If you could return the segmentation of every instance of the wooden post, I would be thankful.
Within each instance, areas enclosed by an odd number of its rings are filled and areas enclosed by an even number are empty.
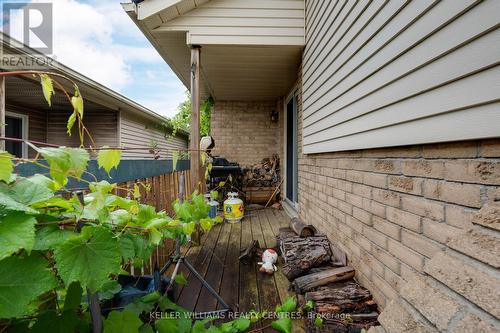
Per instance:
[[[5,126],[6,122],[5,115],[6,110],[5,105],[5,96],[6,92],[5,87],[5,77],[0,77],[0,137],[5,137]],[[5,150],[5,142],[4,140],[0,140],[0,150]]]
[[[191,161],[190,172],[191,190],[199,189],[199,185],[201,180],[200,173],[200,155],[199,151],[200,147],[200,55],[201,47],[194,45],[191,48],[191,111],[190,134],[190,145]]]

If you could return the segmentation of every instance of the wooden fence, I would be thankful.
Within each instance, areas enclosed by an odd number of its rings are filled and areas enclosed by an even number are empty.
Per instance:
[[[180,176],[184,174],[185,184],[185,189],[188,194],[192,192],[190,182],[190,174],[189,170],[183,170],[164,174],[157,176],[120,183],[118,187],[120,188],[115,191],[115,194],[121,196],[127,196],[127,192],[125,189],[133,190],[135,184],[137,184],[141,192],[141,197],[138,201],[144,204],[148,204],[156,207],[157,211],[166,211],[171,217],[173,213],[172,203],[178,198],[178,194]],[[133,275],[151,274],[156,266],[161,269],[173,252],[174,248],[174,241],[168,238],[164,243],[157,247],[148,262],[145,263],[142,268],[138,269],[130,266],[130,273]]]

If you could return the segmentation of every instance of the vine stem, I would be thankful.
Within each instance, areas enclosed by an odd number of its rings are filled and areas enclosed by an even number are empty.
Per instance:
[[[272,327],[271,324],[269,324],[260,328],[257,328],[247,332],[248,333],[253,333],[262,332],[264,330]]]

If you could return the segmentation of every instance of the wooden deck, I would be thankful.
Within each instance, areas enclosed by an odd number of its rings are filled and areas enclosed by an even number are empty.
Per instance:
[[[280,227],[288,225],[289,218],[281,211],[268,209],[247,212],[247,214],[241,223],[235,224],[224,223],[216,226],[207,234],[202,237],[200,246],[187,248],[186,257],[215,290],[219,292],[223,299],[232,307],[233,311],[244,312],[252,310],[272,310],[290,295],[288,291],[289,282],[280,271],[271,276],[258,272],[258,264],[244,265],[239,262],[240,250],[245,248],[254,240],[258,240],[261,247],[276,247],[276,236]],[[209,311],[222,308],[217,302],[193,275],[184,270],[182,270],[188,281],[186,286],[177,291],[177,303],[187,309],[199,312]]]

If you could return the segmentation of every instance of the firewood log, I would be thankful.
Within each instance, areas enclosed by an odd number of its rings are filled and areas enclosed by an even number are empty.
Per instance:
[[[315,236],[316,232],[316,228],[314,226],[310,225],[306,225],[301,219],[297,218],[292,218],[290,222],[291,229],[292,228],[295,232],[295,233],[301,237]]]
[[[354,277],[355,271],[352,267],[345,267],[335,268],[317,273],[315,273],[296,278],[293,283],[296,292],[300,293],[311,290],[313,288],[334,282],[344,281]]]

